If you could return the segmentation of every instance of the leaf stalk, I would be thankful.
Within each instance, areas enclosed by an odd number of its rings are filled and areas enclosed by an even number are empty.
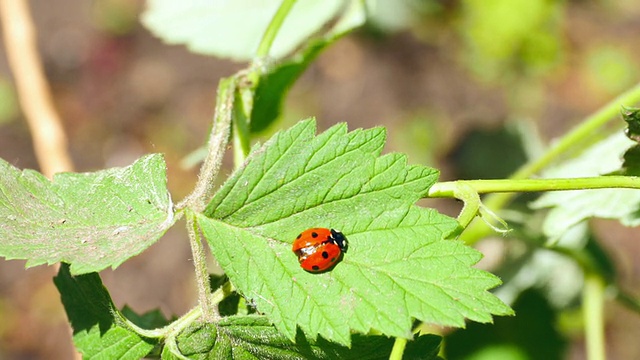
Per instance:
[[[628,106],[640,102],[640,82],[630,89],[614,99],[586,118],[576,127],[557,141],[546,153],[536,160],[526,164],[513,174],[509,180],[517,180],[529,178],[548,166],[562,155],[587,140],[601,133],[601,128],[613,120],[616,120],[622,106]],[[489,195],[484,202],[486,206],[496,212],[508,205],[516,195],[510,191]],[[487,235],[491,230],[480,222],[475,222],[466,229],[462,237],[469,244],[473,244]]]
[[[609,188],[619,188],[640,189],[640,177],[630,176],[601,176],[597,177],[569,178],[529,179],[468,180],[464,180],[436,183],[429,190],[428,197],[454,197],[466,201],[473,201],[471,194],[468,194],[469,189],[478,194],[493,193],[510,193],[533,192],[600,189]]]
[[[214,116],[213,125],[209,137],[207,148],[207,155],[201,168],[194,190],[184,199],[175,206],[179,210],[189,206],[195,212],[202,212],[205,208],[212,194],[214,185],[214,181],[219,171],[228,142],[233,114],[234,99],[234,95],[236,88],[236,81],[235,77],[229,77],[221,80],[218,87],[218,92]]]
[[[283,23],[291,9],[295,4],[297,0],[283,0],[281,4],[268,26],[262,38],[256,53],[258,59],[266,58],[269,54],[272,45]]]
[[[587,273],[585,279],[585,283],[583,291],[583,316],[585,324],[585,332],[587,355],[587,360],[604,360],[606,357],[604,335],[604,313],[603,315],[605,285],[604,280],[596,274],[591,273]]]

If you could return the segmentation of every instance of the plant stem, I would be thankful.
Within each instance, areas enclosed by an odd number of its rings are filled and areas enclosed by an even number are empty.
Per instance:
[[[268,26],[262,38],[256,53],[258,59],[264,58],[268,56],[272,45],[283,23],[291,9],[296,2],[296,0],[283,0],[281,4]]]
[[[198,297],[203,316],[206,321],[213,321],[219,317],[215,307],[211,304],[209,294],[211,294],[211,290],[207,268],[206,257],[200,236],[199,229],[195,220],[195,214],[187,211],[187,226],[195,269],[197,286],[198,288]]]
[[[598,275],[591,273],[586,273],[585,282],[583,292],[583,316],[585,324],[585,332],[587,352],[587,359],[592,360],[605,360],[604,323],[603,315],[605,283]]]
[[[389,360],[402,360],[404,351],[407,343],[407,339],[398,337],[395,339],[393,347],[389,357]]]
[[[137,333],[145,337],[152,338],[166,338],[172,336],[176,336],[182,332],[187,327],[199,319],[203,315],[201,306],[196,306],[183,315],[178,319],[172,322],[168,325],[162,328],[154,329],[145,329],[141,328],[119,313],[123,321]],[[222,301],[233,288],[230,283],[226,283],[210,295],[209,302],[216,305]]]
[[[537,173],[550,164],[560,156],[583,141],[597,134],[599,129],[613,119],[616,119],[616,115],[620,112],[621,106],[634,104],[640,101],[640,83],[619,96],[585,119],[576,127],[564,136],[556,143],[542,156],[538,159],[525,165],[513,174],[510,178],[514,180],[525,179]],[[469,244],[474,243],[488,234],[491,230],[481,222],[475,222],[464,231],[462,238]],[[502,193],[488,196],[484,202],[486,206],[496,212],[503,208],[514,198],[515,194],[511,193]]]
[[[455,198],[463,201],[464,205],[457,219],[461,227],[466,230],[459,237],[468,244],[478,241],[484,233],[479,233],[478,227],[469,226],[483,206],[478,195],[485,193],[498,193],[554,191],[581,190],[611,188],[621,188],[640,189],[640,177],[624,176],[601,176],[599,177],[550,179],[528,179],[514,180],[510,179],[492,180],[464,180],[436,183],[428,190],[428,197],[434,198],[438,197]],[[484,209],[497,218],[492,209],[484,204]],[[476,230],[470,237],[467,233],[468,229]],[[495,231],[496,227],[491,229]]]
[[[472,189],[476,194],[504,192],[504,193],[515,192],[519,193],[524,192],[557,191],[598,189],[609,188],[621,188],[640,189],[640,177],[626,176],[602,176],[598,177],[549,179],[528,179],[514,180],[510,179],[492,180],[465,180],[437,183],[432,186],[429,190],[428,197],[454,197],[466,201],[473,201],[473,198],[460,198],[460,188]],[[463,194],[468,193],[467,189]]]
[[[468,226],[478,213],[481,203],[478,193],[473,187],[460,182],[453,183],[438,183],[432,186],[429,193],[430,197],[440,197],[438,196],[432,196],[431,192],[435,186],[440,185],[440,191],[436,190],[435,194],[443,194],[443,197],[453,197],[462,201],[464,205],[457,219],[461,227],[465,228]]]
[[[193,191],[184,199],[176,205],[176,209],[182,209],[188,206],[195,212],[202,212],[210,198],[215,180],[222,162],[229,138],[230,130],[233,114],[234,96],[237,78],[233,77],[229,77],[221,80],[219,84],[214,119],[207,146],[207,155],[201,168],[198,179]]]

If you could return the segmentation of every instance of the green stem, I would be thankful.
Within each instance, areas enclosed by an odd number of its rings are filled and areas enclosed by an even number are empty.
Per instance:
[[[214,185],[214,181],[218,173],[228,143],[233,113],[234,97],[237,79],[233,77],[221,79],[218,88],[216,106],[214,116],[213,125],[209,137],[207,147],[207,155],[201,168],[194,190],[184,199],[176,205],[176,209],[182,209],[188,206],[196,212],[202,212],[212,194]]]
[[[429,197],[453,197],[462,201],[464,205],[457,219],[461,227],[465,228],[468,226],[478,213],[481,203],[478,193],[474,188],[459,181],[457,182],[453,182],[437,183],[432,186],[429,191]]]
[[[583,292],[583,316],[585,324],[585,332],[587,352],[587,360],[605,360],[604,324],[604,313],[603,315],[604,299],[605,283],[598,275],[591,273],[586,274]]]
[[[202,166],[194,189],[186,198],[176,205],[177,209],[188,208],[186,212],[187,220],[187,228],[194,262],[199,301],[205,320],[210,321],[218,317],[216,310],[209,301],[210,287],[205,253],[195,219],[195,213],[200,213],[204,210],[213,192],[214,181],[219,171],[229,138],[234,105],[234,97],[237,79],[233,77],[220,80],[218,91],[214,119],[207,146],[207,155]]]
[[[402,360],[404,351],[407,343],[407,339],[396,337],[395,340],[392,350],[389,357],[390,360]]]
[[[286,17],[293,6],[296,2],[296,0],[283,0],[279,8],[272,19],[265,32],[257,50],[257,55],[256,53],[258,59],[267,57],[274,41]]]
[[[619,96],[582,121],[579,125],[563,137],[557,142],[542,156],[538,159],[525,165],[510,177],[511,180],[524,179],[530,177],[546,167],[563,154],[583,141],[597,134],[599,129],[613,119],[617,119],[619,113],[622,106],[634,104],[640,101],[640,83]],[[491,230],[481,222],[475,222],[464,232],[462,237],[466,242],[470,244],[474,243],[488,234]],[[514,198],[515,194],[511,193],[502,193],[488,196],[484,202],[486,206],[496,212],[503,208]]]
[[[492,208],[482,204],[479,194],[490,193],[510,193],[577,190],[612,188],[623,188],[640,189],[640,177],[622,176],[599,176],[601,177],[552,179],[490,180],[464,180],[436,183],[429,189],[428,197],[434,198],[439,197],[448,198],[452,197],[463,201],[464,205],[457,219],[464,231],[459,238],[470,244],[480,239],[477,232],[470,237],[466,232],[473,228],[472,222],[481,209],[505,226],[504,222],[494,213]],[[493,232],[499,229],[492,226]]]
[[[199,229],[195,220],[195,214],[188,212],[187,214],[187,226],[195,269],[197,286],[198,288],[198,297],[203,316],[206,321],[212,321],[220,317],[216,309],[211,303],[209,294],[211,294],[211,290],[204,248],[200,236]]]
[[[628,176],[599,176],[601,177],[546,179],[529,179],[515,180],[511,179],[491,180],[465,180],[437,183],[432,186],[429,190],[428,197],[454,197],[465,201],[474,201],[474,196],[468,194],[470,189],[477,194],[490,193],[511,193],[553,191],[580,190],[611,188],[623,188],[640,189],[640,177]],[[462,194],[469,197],[459,197]],[[464,188],[464,192],[460,191]]]
[[[178,319],[165,327],[157,329],[144,329],[139,327],[123,316],[122,318],[130,328],[134,329],[135,332],[145,337],[152,338],[166,338],[172,336],[176,336],[182,332],[183,330],[201,317],[203,312],[201,306],[196,306]],[[230,283],[226,283],[210,295],[209,303],[214,304],[219,304],[227,295],[227,293],[233,290]]]

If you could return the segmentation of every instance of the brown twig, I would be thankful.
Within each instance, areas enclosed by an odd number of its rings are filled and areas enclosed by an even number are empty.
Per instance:
[[[46,176],[51,178],[54,173],[73,170],[73,164],[67,150],[67,139],[59,117],[54,107],[51,94],[37,50],[35,32],[33,23],[26,0],[0,0],[0,17],[3,25],[5,46],[10,67],[11,67],[19,96],[19,100],[32,135],[36,156],[42,173]]]

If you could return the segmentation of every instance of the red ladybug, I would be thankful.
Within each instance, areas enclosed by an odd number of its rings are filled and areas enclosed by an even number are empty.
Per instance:
[[[347,251],[347,241],[344,235],[337,230],[324,228],[311,228],[301,233],[293,243],[292,250],[297,256],[301,267],[310,272],[322,272],[331,268],[339,261],[343,252]]]

